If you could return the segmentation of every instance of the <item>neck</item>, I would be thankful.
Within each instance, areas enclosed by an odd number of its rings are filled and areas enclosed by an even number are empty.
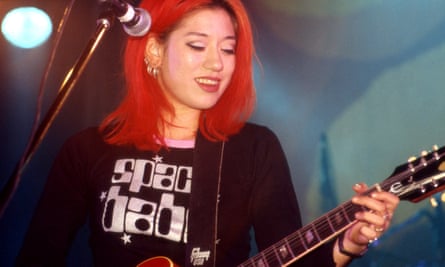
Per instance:
[[[197,131],[199,126],[199,122],[200,112],[176,112],[175,116],[167,116],[163,126],[163,134],[165,138],[179,140],[188,140],[195,139]]]
[[[168,139],[179,140],[190,140],[195,139],[197,131],[196,129],[192,129],[182,128],[179,126],[170,126],[165,128],[164,133],[164,137]]]

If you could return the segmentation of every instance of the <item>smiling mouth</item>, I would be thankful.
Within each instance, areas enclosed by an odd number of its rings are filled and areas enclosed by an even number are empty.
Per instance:
[[[217,92],[219,89],[220,81],[219,79],[205,78],[196,78],[196,82],[197,82],[201,89],[207,92],[212,93]]]
[[[211,86],[215,86],[219,84],[219,80],[206,78],[197,78],[196,80],[199,84]]]

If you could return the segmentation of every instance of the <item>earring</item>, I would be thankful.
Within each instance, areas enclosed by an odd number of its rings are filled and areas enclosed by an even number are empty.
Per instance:
[[[148,59],[149,58],[144,58],[144,61],[146,65],[146,70],[148,74],[156,78],[158,74],[159,71],[158,68],[152,67]]]
[[[147,73],[152,76],[156,78],[158,74],[158,69],[150,66],[147,66]]]

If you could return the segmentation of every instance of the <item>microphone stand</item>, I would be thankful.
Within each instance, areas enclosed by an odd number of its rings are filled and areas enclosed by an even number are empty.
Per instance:
[[[91,57],[102,40],[106,32],[110,29],[115,18],[115,14],[109,9],[106,9],[98,18],[95,32],[74,65],[66,75],[59,89],[57,96],[40,124],[34,133],[33,133],[20,161],[17,164],[12,174],[1,192],[0,199],[0,220],[18,186],[22,172],[39,146],[58,113],[84,70]]]

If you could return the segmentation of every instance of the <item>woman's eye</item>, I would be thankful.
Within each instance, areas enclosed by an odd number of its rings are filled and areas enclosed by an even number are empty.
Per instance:
[[[227,54],[231,55],[235,54],[235,49],[233,48],[223,48],[222,51]]]
[[[190,43],[187,44],[187,45],[194,50],[198,51],[202,51],[206,48],[203,46]]]

